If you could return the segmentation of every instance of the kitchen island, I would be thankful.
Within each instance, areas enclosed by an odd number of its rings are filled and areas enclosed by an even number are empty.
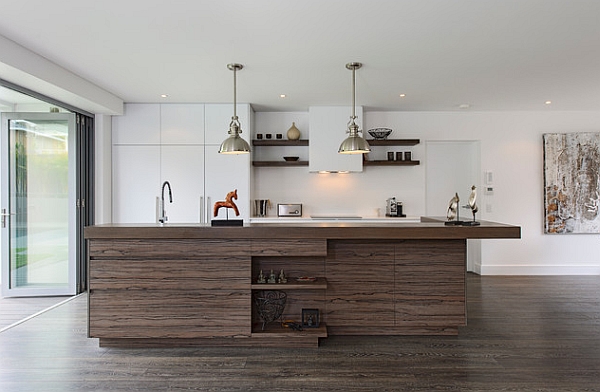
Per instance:
[[[252,223],[242,227],[213,227],[202,225],[98,225],[85,228],[89,258],[89,336],[100,340],[100,346],[180,346],[215,345],[288,346],[318,346],[319,339],[332,335],[411,335],[454,334],[467,323],[465,285],[467,239],[520,239],[520,227],[484,221],[479,227],[445,226],[442,219],[424,217],[421,222],[386,224],[359,222]],[[275,321],[263,326],[254,297],[271,291],[283,291],[288,295],[282,318],[302,325],[303,310],[317,310],[318,317],[300,331]],[[287,283],[262,283],[257,279],[262,272],[268,278],[271,273],[278,279],[283,269]]]

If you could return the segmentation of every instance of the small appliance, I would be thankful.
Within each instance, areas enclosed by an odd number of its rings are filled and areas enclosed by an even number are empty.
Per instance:
[[[277,205],[278,209],[278,217],[301,217],[302,215],[302,204],[279,204]]]
[[[395,197],[392,197],[387,199],[386,204],[386,216],[391,217],[405,217],[407,216],[403,214],[403,207],[402,202],[397,201]]]

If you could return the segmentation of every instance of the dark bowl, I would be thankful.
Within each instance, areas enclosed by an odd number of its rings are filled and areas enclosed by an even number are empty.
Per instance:
[[[287,157],[283,157],[285,161],[295,161],[299,160],[299,157],[295,156],[285,156]]]
[[[384,140],[392,133],[392,129],[386,128],[376,128],[368,130],[368,132],[374,139],[379,140]]]

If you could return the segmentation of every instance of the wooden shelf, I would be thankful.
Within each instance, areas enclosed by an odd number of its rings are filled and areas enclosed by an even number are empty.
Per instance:
[[[318,277],[316,281],[312,282],[299,282],[295,280],[295,278],[288,278],[288,283],[283,283],[261,284],[255,283],[251,284],[251,289],[258,290],[293,290],[297,289],[304,290],[318,290],[327,289],[327,282],[326,278],[322,277]]]
[[[325,323],[320,323],[319,328],[305,328],[301,331],[294,330],[293,328],[288,328],[284,327],[278,322],[273,322],[266,325],[264,332],[262,329],[262,323],[253,324],[251,337],[254,337],[285,338],[293,336],[298,337],[308,337],[323,338],[327,337],[327,327]]]
[[[377,160],[369,161],[365,160],[364,162],[363,160],[363,166],[411,166],[420,165],[420,161],[418,160],[404,161],[397,161]]]
[[[308,166],[309,162],[307,161],[302,161],[298,160],[300,161],[254,161],[253,160],[252,165],[256,167],[281,167],[298,166],[296,167],[304,166]]]
[[[270,139],[256,139],[252,141],[252,145],[257,146],[309,146],[309,140],[292,140]]]
[[[366,141],[372,146],[412,146],[416,145],[420,143],[420,139],[392,139],[378,140],[372,139]]]

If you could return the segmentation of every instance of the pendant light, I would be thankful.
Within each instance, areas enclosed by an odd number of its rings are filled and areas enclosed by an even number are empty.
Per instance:
[[[234,85],[233,106],[234,110],[228,133],[230,136],[222,142],[219,151],[222,154],[244,154],[250,152],[250,146],[240,135],[242,132],[241,126],[237,116],[236,89],[236,72],[242,69],[244,65],[233,63],[226,65],[228,69],[233,71],[234,75]]]
[[[347,63],[346,68],[352,71],[352,114],[348,123],[348,131],[349,135],[341,144],[337,153],[346,154],[363,154],[371,151],[369,144],[359,133],[361,131],[355,121],[357,117],[355,114],[355,71],[363,66],[362,64],[357,62]]]

